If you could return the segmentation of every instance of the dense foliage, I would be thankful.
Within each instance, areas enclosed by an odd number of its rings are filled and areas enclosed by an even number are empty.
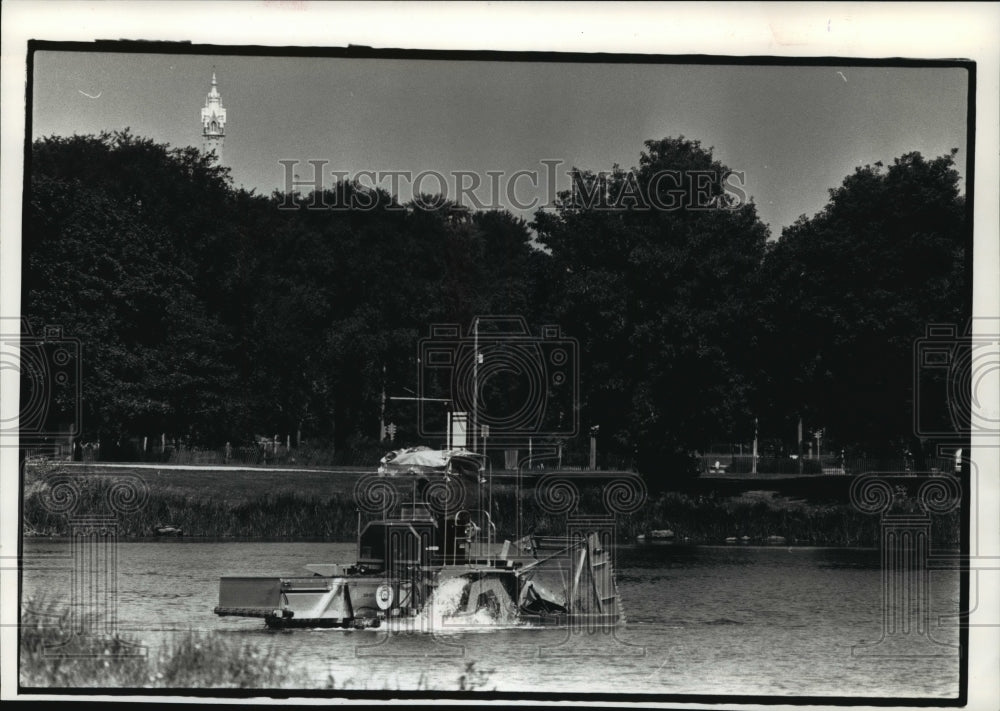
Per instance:
[[[33,145],[23,247],[23,309],[35,329],[55,322],[83,343],[83,439],[111,442],[161,434],[211,446],[279,433],[343,448],[378,439],[383,392],[404,396],[418,387],[418,345],[432,324],[459,324],[466,335],[475,315],[519,314],[534,328],[553,323],[579,342],[579,436],[563,443],[585,456],[587,430],[599,425],[602,452],[656,474],[681,472],[689,454],[717,442],[750,440],[758,416],[762,434],[793,441],[799,416],[844,446],[884,452],[913,433],[913,344],[931,322],[963,323],[969,314],[965,252],[965,210],[952,155],[929,160],[910,153],[889,166],[865,166],[832,191],[828,207],[812,219],[802,218],[772,243],[751,202],[729,189],[731,172],[697,142],[675,137],[647,142],[636,169],[577,174],[574,187],[529,224],[505,211],[475,211],[428,196],[401,206],[392,195],[343,180],[319,196],[259,195],[234,188],[227,172],[193,149],[175,149],[127,133],[42,138]],[[398,424],[397,444],[420,444],[415,405],[391,400],[385,418]]]
[[[610,197],[607,205],[581,203],[586,190],[563,193],[554,213],[540,213],[535,220],[540,242],[550,249],[557,286],[553,299],[560,323],[571,325],[573,334],[581,340],[582,402],[589,419],[620,447],[633,446],[641,467],[677,459],[693,449],[705,450],[715,437],[731,437],[748,418],[746,391],[749,383],[741,361],[757,317],[755,278],[762,261],[767,233],[752,204],[732,205],[722,188],[729,171],[697,143],[679,139],[648,141],[637,171],[614,170],[608,177],[585,175],[584,182],[603,181]],[[676,209],[646,209],[638,202],[616,198],[631,190],[656,205],[655,193],[676,185],[658,178],[675,170],[689,177],[699,172],[708,178],[707,196],[723,201],[713,209],[694,209],[690,187],[680,190],[674,202],[665,194],[659,204],[677,204]]]
[[[923,445],[915,437],[915,418],[938,424],[933,431],[945,432],[946,390],[927,388],[927,378],[943,375],[920,361],[916,342],[935,324],[952,324],[961,338],[970,315],[970,280],[965,249],[965,207],[952,154],[929,161],[916,152],[899,157],[889,168],[879,164],[860,167],[833,191],[825,209],[811,219],[802,217],[770,246],[762,271],[762,300],[767,317],[759,328],[764,389],[758,396],[757,409],[793,432],[796,416],[815,426],[824,426],[842,444],[880,452],[894,447],[897,452],[909,449],[918,458]],[[962,380],[960,371],[944,375]]]

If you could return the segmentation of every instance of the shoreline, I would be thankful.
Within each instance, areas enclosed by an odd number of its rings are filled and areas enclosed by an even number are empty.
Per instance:
[[[73,481],[74,515],[106,514],[112,485],[121,470],[139,479],[143,488],[141,505],[134,512],[119,516],[118,541],[176,542],[190,540],[225,542],[238,540],[355,543],[358,519],[355,487],[360,478],[356,470],[332,474],[311,470],[299,472],[260,470],[244,472],[237,481],[221,472],[202,468],[178,470],[125,466],[80,474],[75,468],[51,465],[26,467],[22,496],[22,533],[27,540],[49,540],[70,534],[67,515],[51,511],[52,486],[69,477]],[[742,545],[846,547],[877,547],[880,539],[879,517],[863,513],[849,503],[850,476],[816,477],[808,479],[693,480],[678,482],[678,490],[650,493],[634,512],[617,515],[618,538],[624,543],[637,543],[637,536],[667,529],[674,533],[671,540],[647,539],[642,545]],[[510,483],[492,485],[493,517],[499,540],[514,538],[512,531],[552,536],[565,528],[565,515],[541,508],[532,489],[517,491]],[[960,513],[956,511],[933,517],[935,545],[959,546]],[[581,487],[577,514],[596,514],[605,510],[600,486]],[[393,486],[403,501],[413,482],[401,477],[378,479]],[[168,525],[182,529],[183,536],[155,535],[155,528]],[[467,501],[476,501],[475,485],[465,482]],[[521,525],[517,527],[514,512],[521,511]],[[767,543],[771,537],[782,537],[783,541]]]
[[[879,546],[855,545],[828,545],[792,542],[780,543],[754,542],[743,542],[729,543],[714,541],[638,541],[630,540],[616,543],[617,549],[635,549],[665,547],[680,548],[773,549],[816,550],[830,549],[864,551],[879,551]],[[225,537],[197,536],[168,537],[136,536],[134,537],[119,537],[116,542],[120,544],[142,543],[161,543],[165,545],[191,544],[190,545],[223,543],[228,544],[252,543],[259,544],[284,543],[323,543],[327,544],[354,545],[357,541],[335,540],[301,537]],[[26,534],[22,536],[24,542],[68,544],[74,539],[68,535],[30,535]],[[961,551],[958,546],[939,546],[936,550],[951,552]]]

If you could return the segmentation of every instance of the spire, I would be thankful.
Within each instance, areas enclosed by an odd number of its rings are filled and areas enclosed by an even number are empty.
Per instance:
[[[207,96],[205,107],[209,108],[214,105],[221,107],[221,96],[218,91],[215,71],[213,71],[212,80],[210,90]]]
[[[213,71],[210,89],[206,98],[205,105],[201,112],[203,147],[206,153],[214,152],[218,163],[222,164],[222,150],[225,136],[226,110],[222,105],[221,98],[217,85],[216,73]]]

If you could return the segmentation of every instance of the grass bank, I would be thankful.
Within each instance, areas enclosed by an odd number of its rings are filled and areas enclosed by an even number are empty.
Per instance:
[[[864,514],[845,503],[813,503],[783,496],[769,490],[752,490],[733,496],[697,496],[680,493],[666,493],[652,499],[639,511],[624,520],[625,534],[633,536],[655,530],[671,530],[675,540],[696,543],[723,543],[728,538],[747,539],[752,543],[765,543],[774,537],[782,537],[788,544],[839,546],[874,546],[878,544],[879,528],[878,518]]]
[[[77,501],[76,514],[93,515],[106,510],[109,493],[116,476],[125,471],[141,477],[145,483],[145,501],[135,512],[118,517],[120,537],[151,537],[160,523],[179,526],[187,537],[317,539],[335,541],[354,541],[358,514],[353,488],[362,472],[270,472],[159,470],[101,470],[73,471]],[[682,491],[651,493],[636,512],[619,516],[619,535],[626,541],[655,529],[673,530],[675,539],[699,543],[723,543],[728,537],[747,538],[752,542],[766,542],[769,537],[781,536],[789,543],[838,546],[876,546],[879,541],[879,518],[856,510],[848,501],[849,477],[828,477],[821,480],[694,480]],[[67,473],[57,466],[30,468],[24,477],[23,522],[25,535],[60,536],[69,534],[68,516],[51,511],[52,477]],[[523,491],[519,503],[512,485],[502,484],[493,487],[493,518],[501,537],[510,537],[516,529],[516,512],[520,507],[523,531],[557,535],[564,530],[565,516],[545,512],[536,502],[533,490]],[[933,518],[935,545],[954,546],[959,544],[959,515],[957,511]],[[578,510],[585,513],[604,513],[600,489],[593,488],[582,490]],[[405,501],[413,484],[405,478],[383,480],[396,485]],[[477,500],[475,485],[466,482],[466,502]]]
[[[183,631],[174,633],[168,642],[151,652],[140,639],[132,637],[102,638],[92,635],[68,636],[66,632],[72,628],[68,607],[64,602],[41,599],[25,601],[20,631],[19,679],[21,686],[40,689],[87,688],[138,689],[147,688],[180,689],[236,688],[247,689],[347,689],[400,690],[396,687],[370,688],[368,680],[327,676],[325,680],[317,681],[290,662],[286,653],[272,645],[244,641],[216,632]],[[464,669],[447,689],[460,691],[493,690],[490,681],[492,670],[478,669],[475,662],[467,662]],[[435,690],[422,677],[414,690]]]

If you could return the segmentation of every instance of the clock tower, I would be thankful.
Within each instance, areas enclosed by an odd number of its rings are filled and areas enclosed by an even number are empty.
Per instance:
[[[201,116],[203,140],[203,151],[207,154],[214,151],[216,165],[223,165],[223,148],[225,135],[226,109],[222,106],[221,97],[218,91],[215,73],[213,72],[211,87],[206,99],[205,106],[201,111]]]

